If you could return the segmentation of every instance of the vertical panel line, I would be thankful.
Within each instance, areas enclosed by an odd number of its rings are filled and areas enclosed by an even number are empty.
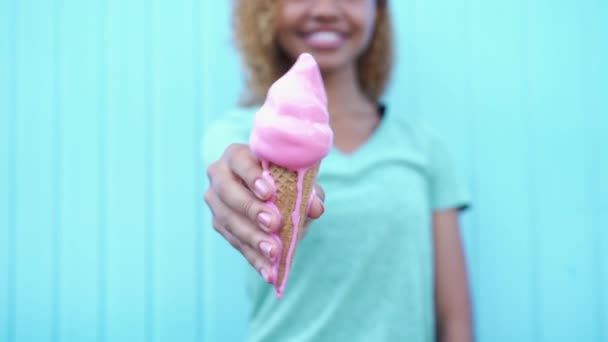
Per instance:
[[[16,274],[17,252],[17,241],[16,237],[18,188],[17,187],[17,152],[18,148],[17,139],[18,124],[17,126],[18,96],[17,91],[19,84],[18,80],[19,56],[18,51],[20,38],[18,25],[20,12],[18,6],[18,0],[12,0],[13,18],[10,27],[12,27],[11,62],[11,66],[9,69],[10,94],[9,98],[8,119],[9,128],[8,139],[8,189],[7,193],[8,199],[8,248],[8,275],[6,280],[7,284],[7,318],[6,337],[7,341],[11,342],[15,341],[16,319],[16,301],[17,279]]]
[[[602,170],[596,163],[595,158],[606,158],[606,154],[602,151],[606,145],[602,143],[599,135],[600,129],[594,128],[599,122],[594,122],[595,117],[599,119],[602,115],[594,105],[589,106],[590,103],[595,103],[596,99],[588,99],[581,103],[581,110],[586,120],[584,128],[588,135],[591,152],[588,164],[589,174],[589,192],[591,196],[592,233],[594,237],[593,246],[593,264],[594,275],[593,279],[588,279],[594,283],[595,310],[594,314],[597,328],[597,337],[599,341],[606,341],[608,337],[607,328],[604,324],[606,317],[606,285],[608,281],[606,277],[606,258],[603,254],[607,252],[602,250],[603,239],[606,235],[605,230],[607,226],[602,217],[607,209],[602,207],[602,195],[601,191],[600,178],[606,170]],[[580,36],[578,41],[582,43],[581,51],[580,80],[580,85],[588,85],[588,80],[597,75],[591,72],[597,72],[597,68],[602,68],[599,64],[601,57],[597,58],[599,52],[597,47],[601,47],[603,42],[585,37],[585,33],[595,38],[594,26],[600,27],[607,25],[586,17],[590,6],[579,6],[579,14]],[[598,96],[591,88],[588,92],[583,90],[585,95]],[[584,54],[592,53],[594,57],[589,62],[589,57]]]
[[[588,166],[590,173],[588,189],[591,199],[591,220],[593,236],[593,264],[594,275],[593,279],[588,279],[594,284],[595,310],[594,314],[598,340],[603,341],[608,339],[606,328],[604,325],[606,310],[604,306],[606,302],[606,286],[608,282],[606,278],[605,267],[606,258],[603,254],[602,247],[604,233],[607,222],[603,224],[602,215],[606,209],[602,210],[602,193],[597,190],[601,188],[600,182],[602,171],[595,162],[595,158],[601,158],[607,155],[602,151],[605,147],[599,138],[599,129],[594,129],[594,118],[602,116],[596,108],[588,103],[595,103],[596,99],[587,99],[587,101],[582,101],[580,113],[584,114],[584,129],[587,133],[589,146],[591,150]],[[585,10],[589,10],[589,6],[579,6],[579,22],[581,35],[578,40],[581,44],[580,49],[580,85],[587,85],[587,81],[592,76],[590,71],[600,67],[597,63],[600,59],[596,57],[589,61],[585,54],[597,54],[597,47],[602,46],[602,42],[588,39],[583,35],[587,34],[592,35],[593,25],[600,27],[604,23],[590,22],[591,18],[587,18]],[[583,93],[596,95],[593,89],[586,93],[583,88]]]
[[[213,318],[212,312],[216,309],[216,303],[214,299],[215,287],[214,282],[210,280],[215,272],[215,268],[214,263],[208,261],[213,259],[215,251],[215,246],[207,239],[208,235],[207,229],[201,231],[201,239],[202,243],[201,250],[202,257],[201,262],[203,266],[200,268],[202,287],[201,289],[202,293],[202,322],[201,326],[202,332],[202,340],[206,341],[215,337],[215,325],[210,323]],[[214,72],[204,72],[212,63],[208,43],[212,39],[209,39],[209,31],[207,26],[209,13],[212,13],[207,2],[201,2],[202,6],[201,13],[202,20],[201,21],[202,27],[201,31],[202,39],[202,44],[201,48],[202,56],[202,77],[201,81],[202,103],[202,113],[210,113],[212,106],[212,98],[209,93],[213,79]],[[209,211],[205,209],[203,217],[203,224],[206,224]],[[209,122],[205,115],[201,118],[204,128]],[[207,184],[205,179],[203,179],[203,184]]]
[[[537,178],[535,162],[537,143],[535,137],[535,113],[532,112],[531,107],[534,95],[531,84],[532,80],[530,76],[531,58],[532,60],[530,47],[532,43],[530,35],[531,4],[527,0],[522,0],[522,25],[524,25],[520,31],[522,36],[520,37],[522,56],[522,78],[523,84],[521,85],[522,93],[522,105],[528,117],[527,128],[528,150],[527,155],[528,177],[529,201],[530,205],[529,230],[529,236],[531,256],[530,264],[531,270],[531,284],[529,284],[531,302],[531,319],[532,333],[531,340],[538,341],[542,339],[540,325],[540,262],[540,241],[538,223],[536,186]]]
[[[101,0],[99,2],[101,8],[99,12],[100,16],[100,40],[101,47],[100,51],[99,80],[99,88],[98,133],[99,176],[98,183],[98,212],[99,218],[98,223],[97,258],[98,266],[97,305],[97,341],[102,342],[106,340],[106,310],[107,290],[106,286],[107,272],[107,261],[106,257],[107,251],[107,191],[108,187],[107,174],[107,124],[108,92],[107,86],[108,41],[108,22],[108,10],[107,1]]]
[[[61,139],[61,126],[62,122],[61,113],[62,104],[61,97],[62,71],[61,65],[62,61],[62,45],[60,28],[61,20],[62,0],[55,0],[55,5],[53,9],[54,71],[53,72],[53,103],[52,114],[53,120],[52,125],[52,143],[54,156],[52,164],[52,192],[53,196],[52,211],[52,229],[53,233],[52,250],[52,307],[51,312],[52,332],[51,330],[52,341],[59,341],[60,337],[61,323],[60,307],[61,305],[61,240],[62,236],[61,217],[61,184],[60,173],[62,160]]]
[[[145,177],[145,191],[146,195],[145,204],[145,227],[144,252],[145,264],[144,325],[144,333],[145,341],[151,342],[154,341],[154,270],[155,264],[154,251],[155,229],[153,217],[153,209],[155,201],[154,196],[154,179],[155,175],[154,171],[155,113],[153,106],[154,93],[154,85],[153,62],[154,60],[153,31],[154,0],[146,0],[144,3],[145,7],[144,30],[144,49],[145,53],[144,68],[144,96],[146,117],[145,148],[146,148],[145,157],[146,172]]]
[[[606,271],[607,267],[606,262],[607,257],[605,255],[608,251],[602,249],[603,237],[608,235],[605,231],[608,222],[604,222],[602,215],[608,216],[605,214],[606,208],[601,208],[602,202],[601,196],[606,196],[598,191],[601,172],[594,163],[593,156],[605,156],[605,151],[600,151],[605,147],[598,138],[597,133],[589,126],[587,130],[590,134],[592,150],[589,168],[593,172],[590,176],[590,190],[593,195],[592,200],[594,207],[592,211],[593,218],[592,223],[594,226],[594,261],[595,279],[593,280],[595,284],[596,307],[597,335],[600,341],[604,341],[608,339],[608,333],[607,328],[604,324],[606,317],[606,286],[608,282]],[[590,119],[589,125],[592,125],[592,119]],[[599,41],[596,46],[601,46]]]
[[[606,318],[606,311],[608,308],[605,307],[606,299],[606,284],[608,284],[608,280],[606,271],[608,267],[606,264],[608,257],[605,255],[608,251],[602,249],[603,241],[608,241],[604,237],[608,236],[605,230],[608,225],[608,221],[603,218],[608,217],[605,213],[606,208],[602,208],[602,201],[601,197],[607,194],[600,194],[599,187],[600,177],[606,177],[598,169],[593,160],[593,156],[606,156],[605,151],[601,151],[607,145],[603,145],[596,132],[589,128],[591,139],[592,152],[589,166],[592,173],[590,176],[591,190],[593,194],[592,202],[595,206],[592,210],[595,240],[594,245],[595,295],[597,299],[596,304],[596,317],[599,341],[604,341],[608,340],[608,327],[604,325]],[[599,41],[596,46],[601,46]],[[594,124],[590,121],[589,124]]]
[[[194,221],[195,227],[194,252],[195,300],[195,341],[203,341],[203,313],[202,309],[203,305],[202,295],[203,279],[202,271],[203,267],[202,246],[203,241],[202,232],[202,197],[198,191],[195,191],[194,202]],[[202,103],[201,99],[202,93],[202,62],[203,64],[201,47],[202,41],[202,34],[200,26],[201,20],[201,1],[193,0],[193,40],[192,44],[193,48],[194,94],[193,113],[194,133],[194,141],[199,142],[202,136],[202,122],[201,118],[202,108]],[[193,157],[195,168],[193,183],[198,187],[202,184],[201,179],[201,173],[198,166],[201,165],[200,158],[200,149],[197,144]]]

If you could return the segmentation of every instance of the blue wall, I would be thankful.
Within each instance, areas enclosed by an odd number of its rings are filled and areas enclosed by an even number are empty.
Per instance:
[[[241,86],[238,56],[230,46],[229,1],[159,0],[4,0],[0,2],[0,172],[0,341],[231,341],[243,338],[247,305],[243,285],[245,263],[209,227],[202,200],[205,179],[198,146],[205,125],[234,104]],[[474,194],[474,209],[462,218],[474,297],[477,335],[480,341],[608,341],[608,76],[608,3],[604,0],[497,0],[427,1],[393,1],[400,57],[387,101],[407,114],[425,117],[448,139]]]

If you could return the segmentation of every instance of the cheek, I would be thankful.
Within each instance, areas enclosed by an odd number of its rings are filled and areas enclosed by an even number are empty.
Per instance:
[[[294,30],[292,26],[288,20],[284,20],[287,18],[282,18],[281,20],[277,20],[275,27],[275,37],[278,43],[283,49],[288,50],[293,43],[294,39]]]
[[[277,16],[276,20],[277,24],[277,29],[284,29],[286,30],[293,29],[297,22],[301,21],[303,16],[306,12],[307,5],[306,2],[296,1],[284,1],[278,1],[279,3],[277,9]]]
[[[289,43],[294,39],[297,34],[298,28],[298,24],[302,19],[303,12],[302,5],[298,2],[290,2],[280,1],[281,4],[278,9],[278,15],[276,19],[275,30],[277,38],[282,45]]]
[[[375,28],[376,20],[376,12],[374,7],[370,7],[362,11],[357,12],[353,17],[353,23],[356,23],[358,34],[357,34],[359,42],[366,47],[369,43],[373,34]]]
[[[293,59],[297,58],[302,47],[299,47],[299,39],[295,33],[287,27],[283,26],[283,29],[276,32],[276,41],[282,52],[286,54],[289,58],[293,58]]]

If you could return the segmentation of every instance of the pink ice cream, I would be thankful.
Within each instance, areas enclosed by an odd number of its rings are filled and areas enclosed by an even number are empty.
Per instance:
[[[268,161],[294,171],[314,165],[327,155],[333,142],[333,133],[329,125],[329,115],[327,109],[327,99],[321,75],[316,62],[310,54],[304,53],[297,60],[290,70],[270,87],[265,103],[256,114],[253,130],[250,137],[250,146],[253,152],[259,159]]]
[[[292,235],[290,246],[281,246],[281,252],[287,247],[287,262],[285,266],[285,274],[281,283],[277,280],[280,260],[273,264],[272,275],[268,281],[274,284],[278,299],[282,297],[290,270],[290,262],[296,246],[299,225],[301,219],[299,209],[302,202],[302,193],[304,176],[309,169],[316,166],[328,153],[333,143],[333,132],[330,127],[327,106],[327,99],[320,71],[316,62],[310,54],[304,53],[297,60],[290,70],[273,84],[269,89],[265,103],[256,114],[253,128],[250,138],[250,148],[261,162],[264,169],[264,177],[272,183],[273,180],[268,168],[271,163],[297,173],[298,179],[298,192],[295,209],[291,215],[295,233]],[[266,203],[277,210],[274,197]],[[309,207],[314,195],[314,190],[310,198],[305,199]],[[281,242],[278,234],[274,234],[275,241]]]

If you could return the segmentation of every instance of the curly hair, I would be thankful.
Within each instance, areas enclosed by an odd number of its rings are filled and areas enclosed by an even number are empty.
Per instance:
[[[275,38],[275,22],[278,10],[277,0],[235,0],[233,12],[233,33],[236,44],[241,53],[246,72],[247,89],[242,99],[242,104],[250,106],[260,104],[264,101],[265,95],[271,84],[288,70],[291,61],[279,46]],[[389,80],[393,62],[393,55],[392,26],[388,6],[388,0],[377,0],[377,15],[374,31],[369,45],[359,58],[357,62],[357,74],[362,91],[370,100],[377,102],[382,95]]]

